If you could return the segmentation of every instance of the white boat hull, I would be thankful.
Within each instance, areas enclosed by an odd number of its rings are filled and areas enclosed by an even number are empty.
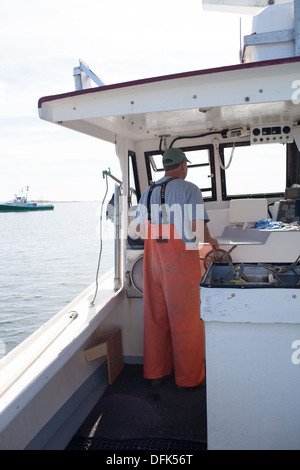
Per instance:
[[[1,414],[0,431],[0,448],[5,450],[30,449],[61,449],[65,447],[107,386],[108,378],[105,357],[89,362],[85,359],[83,351],[97,342],[95,331],[105,319],[118,305],[123,297],[123,292],[113,290],[113,275],[103,278],[99,287],[99,293],[93,306],[90,305],[95,289],[94,285],[90,288],[14,350],[1,360],[1,369],[0,374],[2,386],[0,390],[0,410]],[[78,318],[69,318],[75,310]]]

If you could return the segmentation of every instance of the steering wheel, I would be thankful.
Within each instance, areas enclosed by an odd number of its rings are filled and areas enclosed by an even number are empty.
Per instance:
[[[230,255],[231,251],[237,247],[237,245],[234,245],[228,252],[222,249],[214,249],[210,251],[205,255],[204,260],[204,265],[206,270],[211,262],[222,263],[228,263],[232,262],[232,259]]]

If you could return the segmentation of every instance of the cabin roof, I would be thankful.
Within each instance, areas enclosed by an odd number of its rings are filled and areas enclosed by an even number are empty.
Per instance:
[[[287,58],[235,65],[155,77],[93,88],[40,98],[38,105],[40,117],[45,120],[114,143],[116,134],[125,136],[135,141],[155,138],[166,134],[175,135],[215,130],[242,125],[258,125],[265,122],[282,122],[300,119],[299,105],[293,99],[299,85],[299,69],[300,57]]]

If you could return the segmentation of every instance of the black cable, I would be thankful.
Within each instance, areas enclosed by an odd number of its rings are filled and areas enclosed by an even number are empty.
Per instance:
[[[226,136],[228,129],[224,129],[226,130],[218,131],[213,131],[202,134],[199,134],[190,136],[180,136],[175,138],[171,143],[169,148],[172,148],[173,144],[178,140],[187,139],[192,139],[204,137],[211,135],[218,134],[222,135],[222,137]],[[162,156],[164,152],[162,149],[162,145],[163,137],[161,137],[159,144],[159,152]]]
[[[205,137],[210,135],[219,134],[223,136],[225,135],[223,134],[227,132],[227,130],[222,130],[224,131],[214,131],[202,134],[195,135],[189,136],[180,136],[175,138],[171,143],[169,148],[172,148],[173,144],[178,140],[187,139],[191,139]]]

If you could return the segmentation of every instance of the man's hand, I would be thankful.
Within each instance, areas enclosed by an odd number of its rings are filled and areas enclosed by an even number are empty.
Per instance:
[[[210,244],[214,249],[218,249],[219,248],[219,244],[218,241],[215,236],[211,235],[209,229],[207,225],[207,223],[205,223],[204,226],[204,240],[205,242]]]
[[[213,249],[217,249],[219,248],[219,244],[217,239],[215,239],[217,238],[211,235],[210,238],[209,242],[211,245]]]

